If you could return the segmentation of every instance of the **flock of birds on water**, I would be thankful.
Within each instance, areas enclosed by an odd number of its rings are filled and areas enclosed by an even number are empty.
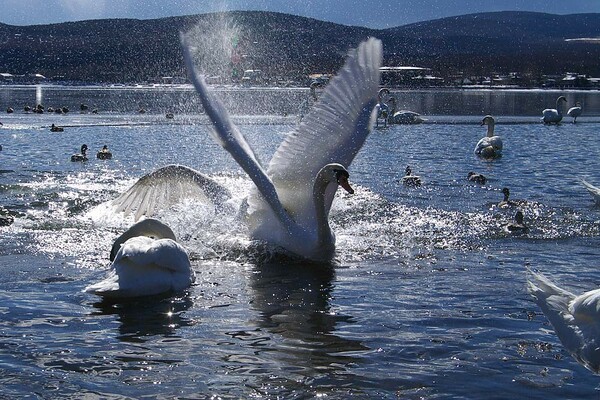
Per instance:
[[[394,124],[416,124],[425,121],[419,114],[405,110],[396,110],[396,101],[387,89],[379,90],[382,43],[372,37],[350,52],[343,67],[326,87],[318,101],[291,134],[287,135],[266,167],[261,164],[243,135],[232,122],[226,109],[210,90],[192,62],[192,46],[182,37],[184,58],[190,77],[214,129],[214,138],[233,157],[254,183],[245,203],[245,217],[253,238],[267,242],[295,255],[313,262],[330,262],[335,254],[335,236],[328,223],[329,212],[338,186],[352,194],[347,168],[363,145],[372,128]],[[116,212],[135,213],[136,223],[115,240],[110,253],[111,265],[106,279],[86,287],[84,291],[115,300],[184,290],[194,283],[195,279],[187,251],[177,240],[172,230],[166,225],[151,217],[154,212],[170,204],[190,190],[202,193],[216,208],[232,197],[227,189],[203,173],[181,165],[168,165],[140,178],[131,188],[112,201]],[[529,271],[528,290],[553,326],[561,342],[577,361],[595,373],[600,373],[600,288],[578,296],[558,287],[541,274]],[[502,155],[502,139],[494,133],[495,119],[487,114],[480,124],[487,126],[487,134],[475,146],[474,153],[483,158],[496,158]],[[566,97],[560,96],[556,102],[556,108],[543,110],[543,123],[561,123]],[[506,226],[509,232],[527,233],[523,212],[517,209],[514,222]],[[421,185],[421,180],[408,166],[402,184],[415,187]],[[88,148],[85,144],[71,158],[72,162],[86,161]],[[503,188],[504,198],[499,207],[519,205],[509,198],[509,188]],[[600,189],[584,181],[585,186],[600,205]],[[567,111],[575,123],[582,110],[579,103]],[[468,180],[484,184],[487,179],[482,175],[469,171]],[[106,145],[97,154],[98,159],[110,159],[112,155]]]

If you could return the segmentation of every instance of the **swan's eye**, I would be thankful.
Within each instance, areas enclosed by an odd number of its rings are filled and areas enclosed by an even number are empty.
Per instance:
[[[334,171],[336,178],[337,181],[339,181],[341,177],[345,177],[347,179],[349,178],[349,174],[347,171],[343,170],[335,169]]]
[[[353,195],[354,191],[350,185],[348,181],[349,175],[347,171],[341,170],[337,170],[336,173],[336,177],[337,183],[349,193]]]

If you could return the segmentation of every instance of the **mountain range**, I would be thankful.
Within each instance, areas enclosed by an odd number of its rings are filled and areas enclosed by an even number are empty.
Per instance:
[[[260,69],[267,76],[287,80],[299,80],[311,73],[334,73],[342,64],[347,51],[369,36],[381,38],[384,46],[384,66],[414,65],[431,69],[432,73],[442,76],[456,74],[471,75],[516,72],[526,75],[558,74],[571,72],[600,77],[600,14],[557,15],[527,12],[502,12],[471,14],[422,22],[381,30],[342,25],[293,15],[269,12],[241,11],[145,20],[119,19],[94,20],[45,25],[15,26],[0,24],[0,72],[21,75],[39,73],[51,79],[93,83],[127,83],[159,81],[162,76],[185,76],[180,44],[180,32],[188,32],[192,42],[198,49],[197,58],[209,74],[239,76],[244,69]]]

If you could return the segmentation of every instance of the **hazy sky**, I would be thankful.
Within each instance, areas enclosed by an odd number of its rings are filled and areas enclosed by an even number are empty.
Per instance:
[[[559,14],[588,13],[600,13],[600,0],[299,0],[220,0],[214,1],[202,0],[13,0],[0,0],[0,22],[13,25],[23,25],[44,24],[91,19],[120,18],[152,19],[169,16],[188,15],[227,10],[266,10],[306,16],[347,25],[381,28],[392,27],[415,22],[457,15],[490,11],[516,10],[521,11],[535,11]]]

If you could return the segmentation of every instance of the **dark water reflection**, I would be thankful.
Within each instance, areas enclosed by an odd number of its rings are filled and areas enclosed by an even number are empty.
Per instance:
[[[298,264],[290,264],[284,265],[271,263],[256,266],[251,276],[251,286],[253,290],[253,299],[250,307],[258,312],[259,318],[257,325],[275,335],[280,335],[281,338],[273,355],[285,365],[284,370],[288,373],[300,372],[304,375],[332,374],[339,377],[351,373],[350,368],[361,361],[361,353],[370,350],[360,341],[341,337],[335,334],[339,323],[349,324],[353,323],[353,317],[333,311],[330,304],[333,289],[334,267],[330,266]]]
[[[91,315],[115,315],[120,324],[117,338],[125,342],[141,343],[155,336],[169,337],[176,335],[177,328],[195,325],[195,320],[185,317],[185,311],[194,305],[189,293],[181,296],[169,297],[171,296],[139,298],[121,302],[105,301],[98,302],[93,305],[98,310]]]

